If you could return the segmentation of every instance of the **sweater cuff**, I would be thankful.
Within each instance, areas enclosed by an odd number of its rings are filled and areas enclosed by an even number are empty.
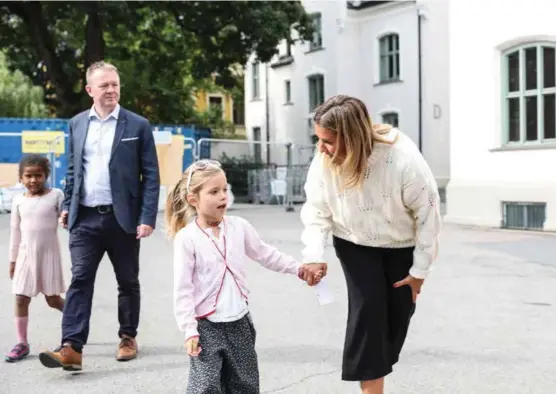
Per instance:
[[[197,329],[197,322],[194,323],[190,324],[189,324],[185,331],[185,339],[186,341],[191,338],[194,337],[199,337],[199,333]]]
[[[430,270],[425,270],[414,267],[411,267],[409,274],[413,277],[419,279],[426,279],[430,272]]]
[[[324,249],[325,248],[320,245],[316,247],[306,247],[302,252],[302,263],[306,264],[309,263],[318,263],[325,262],[324,259]]]
[[[431,270],[432,261],[428,252],[423,250],[419,250],[417,245],[413,253],[413,264],[409,272],[409,274],[415,278],[420,279],[424,279],[430,274]]]
[[[291,273],[298,276],[301,268],[303,264],[304,263],[296,262],[292,269]]]

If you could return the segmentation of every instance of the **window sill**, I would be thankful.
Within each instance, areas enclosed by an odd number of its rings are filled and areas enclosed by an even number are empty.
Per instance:
[[[253,98],[249,101],[252,102],[261,102],[264,101],[260,98]]]
[[[374,87],[378,86],[389,85],[394,84],[401,83],[404,81],[400,79],[394,79],[396,80],[391,80],[383,81],[376,83],[373,85]]]
[[[322,47],[318,47],[310,49],[303,54],[307,54],[305,55],[310,54],[312,53],[321,51],[325,49],[325,48],[321,46]]]
[[[537,150],[545,150],[556,149],[556,144],[554,140],[550,142],[535,144],[514,144],[504,145],[500,147],[490,149],[489,151],[492,152],[518,151]]]
[[[294,58],[291,56],[286,56],[282,58],[279,58],[277,61],[270,65],[270,67],[274,69],[277,68],[283,67],[291,64],[294,62]]]
[[[292,106],[295,104],[292,102],[286,102],[282,105],[287,106]]]

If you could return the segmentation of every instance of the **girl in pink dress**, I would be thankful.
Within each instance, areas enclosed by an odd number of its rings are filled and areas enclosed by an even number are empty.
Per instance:
[[[66,289],[62,271],[60,250],[57,232],[60,209],[64,196],[62,190],[46,188],[45,184],[50,172],[50,164],[47,158],[39,155],[32,154],[24,157],[21,161],[19,167],[20,182],[24,185],[27,190],[24,194],[14,197],[11,213],[10,262],[10,277],[12,281],[12,292],[15,296],[15,321],[17,336],[17,343],[5,357],[6,362],[13,362],[23,359],[29,354],[30,350],[27,338],[28,314],[31,298],[41,293],[45,295],[47,305],[62,312],[64,305],[64,299],[60,296]]]

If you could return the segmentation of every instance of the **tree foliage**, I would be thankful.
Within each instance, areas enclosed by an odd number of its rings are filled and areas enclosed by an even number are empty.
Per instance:
[[[0,117],[47,117],[47,108],[45,104],[43,90],[41,87],[33,85],[28,77],[18,70],[12,72],[8,69],[4,53],[0,52]]]
[[[312,32],[311,20],[298,1],[238,1],[80,2],[54,2],[14,1],[0,3],[0,46],[6,49],[12,69],[18,69],[44,87],[47,104],[53,105],[59,117],[69,117],[91,104],[84,90],[84,76],[86,68],[94,61],[103,60],[112,62],[120,69],[122,86],[122,105],[158,122],[180,122],[194,117],[191,94],[198,81],[217,75],[216,84],[229,88],[235,85],[238,78],[232,65],[245,65],[250,54],[255,52],[261,61],[269,61],[276,52],[278,43],[282,40],[310,39]]]

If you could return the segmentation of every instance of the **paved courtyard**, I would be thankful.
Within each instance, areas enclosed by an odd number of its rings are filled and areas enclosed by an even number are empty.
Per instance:
[[[555,235],[494,230],[490,231],[445,225],[440,256],[435,265],[436,269],[426,282],[401,360],[387,383],[387,394],[547,394],[555,392]],[[172,308],[172,244],[158,231],[143,243],[141,256],[142,310],[139,336],[140,358],[128,363],[119,363],[114,360],[117,342],[116,284],[109,260],[105,257],[98,272],[89,343],[84,352],[84,370],[80,374],[42,368],[36,355],[42,348],[57,346],[60,335],[60,313],[48,308],[43,298],[33,300],[30,313],[30,340],[32,355],[26,360],[16,364],[0,363],[0,392],[4,394],[147,393],[184,393],[188,374],[188,360],[182,347],[183,337],[177,330]],[[347,306],[344,279],[333,250],[331,246],[326,251],[330,263],[329,280],[336,299],[335,303],[320,308],[313,290],[293,276],[280,275],[263,269],[255,263],[250,266],[251,308],[258,335],[257,346],[260,360],[262,392],[292,394],[342,394],[359,393],[356,384],[340,382],[340,363]],[[240,206],[228,213],[245,217],[255,225],[264,239],[290,254],[299,256],[301,247],[299,211],[287,213],[279,207],[259,206]],[[0,215],[0,256],[4,256],[6,264],[0,274],[0,351],[4,352],[14,344],[13,303],[7,266],[9,230],[9,215]],[[70,279],[70,264],[67,249],[67,231],[59,230],[63,246],[66,280]]]

